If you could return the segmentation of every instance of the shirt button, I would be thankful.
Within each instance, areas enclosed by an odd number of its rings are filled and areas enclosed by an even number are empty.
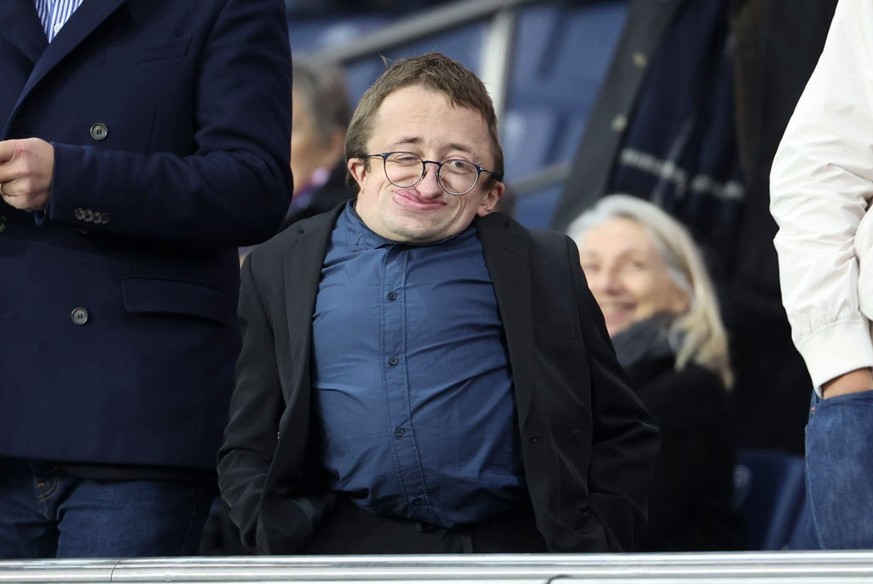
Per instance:
[[[108,127],[104,124],[99,122],[92,125],[90,129],[90,135],[93,140],[97,141],[101,141],[106,139],[108,135]]]
[[[85,308],[77,307],[72,311],[70,316],[73,323],[78,326],[81,326],[87,323],[89,318],[89,313]]]
[[[401,427],[398,427],[394,429],[394,435],[397,437],[402,437],[405,433],[405,429]]]
[[[419,497],[414,497],[411,502],[415,506],[420,506],[424,504],[424,503],[423,499]]]
[[[399,359],[397,357],[391,356],[393,357],[389,357],[387,361],[390,366],[395,366],[399,363]]]
[[[398,298],[398,294],[395,292],[390,292],[389,294],[388,292],[387,298],[392,301],[394,301]]]

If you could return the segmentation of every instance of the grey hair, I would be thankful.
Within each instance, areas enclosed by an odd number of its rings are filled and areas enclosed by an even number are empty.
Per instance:
[[[676,352],[675,368],[679,370],[691,362],[714,372],[720,376],[726,388],[730,389],[733,384],[733,373],[730,365],[727,335],[721,319],[717,298],[698,247],[685,227],[675,219],[655,205],[634,196],[619,194],[602,197],[593,208],[583,213],[572,222],[567,229],[567,233],[579,246],[588,231],[609,219],[620,218],[631,220],[643,227],[651,236],[659,252],[666,263],[672,282],[689,297],[689,305],[686,311],[673,320],[669,333]]]
[[[296,91],[299,98],[305,99],[309,108],[316,132],[324,143],[328,143],[333,132],[338,128],[345,132],[351,117],[351,107],[344,72],[339,66],[326,63],[316,63],[304,57],[295,57],[292,61],[292,90]]]

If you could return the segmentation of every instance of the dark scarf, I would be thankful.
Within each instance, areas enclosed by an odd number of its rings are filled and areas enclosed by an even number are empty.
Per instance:
[[[669,333],[669,327],[673,320],[673,315],[660,314],[634,324],[627,329],[618,333],[611,339],[619,362],[625,369],[644,360],[665,358],[675,356],[675,350],[670,342]]]

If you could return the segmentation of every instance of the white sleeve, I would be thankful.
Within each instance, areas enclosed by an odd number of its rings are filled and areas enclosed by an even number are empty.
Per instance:
[[[783,301],[792,329],[792,339],[805,360],[815,386],[853,369],[873,366],[873,345],[868,318],[862,313],[858,287],[859,260],[854,240],[873,194],[873,14],[872,0],[840,0],[820,59],[788,125],[776,155],[771,172],[771,211],[779,227],[774,241],[778,254]],[[873,296],[873,288],[865,293]]]

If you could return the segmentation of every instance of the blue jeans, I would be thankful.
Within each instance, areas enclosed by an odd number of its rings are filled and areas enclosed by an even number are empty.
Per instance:
[[[213,481],[129,480],[101,481],[78,478],[70,475],[54,463],[0,460],[0,558],[11,559],[42,558],[130,557],[191,555],[197,552],[200,535],[214,492]]]
[[[873,435],[873,390],[858,393],[838,396],[823,400],[814,394],[806,438],[807,488],[812,520],[812,532],[820,549],[873,549]]]

